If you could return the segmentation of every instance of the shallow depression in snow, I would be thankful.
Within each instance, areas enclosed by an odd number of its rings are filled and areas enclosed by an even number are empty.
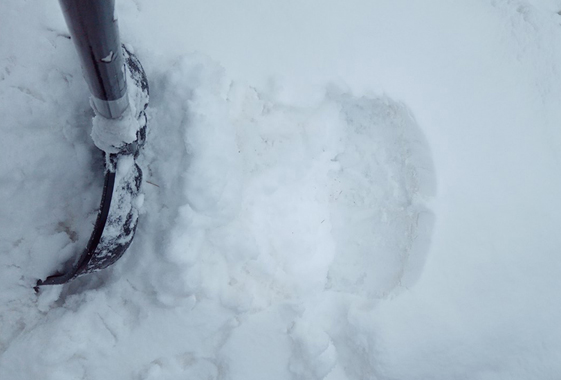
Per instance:
[[[159,187],[147,186],[146,212],[135,244],[141,244],[139,256],[125,260],[127,280],[154,296],[155,303],[170,308],[216,303],[236,316],[234,324],[220,328],[225,337],[214,360],[228,369],[234,378],[284,378],[291,373],[306,379],[309,372],[320,379],[337,366],[355,360],[334,352],[359,349],[345,337],[355,329],[344,316],[353,300],[374,301],[413,285],[421,273],[434,220],[425,203],[433,196],[435,187],[430,151],[408,107],[385,97],[356,97],[337,88],[328,88],[322,100],[313,105],[284,104],[270,95],[229,80],[221,67],[201,55],[189,55],[169,62],[170,68],[154,75],[151,128],[145,159],[150,179]],[[283,355],[267,359],[265,347],[272,344]],[[314,309],[333,309],[321,319]],[[150,368],[148,378],[163,369]]]

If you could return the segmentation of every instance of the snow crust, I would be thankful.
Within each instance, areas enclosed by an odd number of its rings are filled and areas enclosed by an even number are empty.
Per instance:
[[[49,276],[86,246],[95,219],[103,182],[103,157],[89,135],[94,125],[103,130],[88,103],[89,94],[57,3],[1,1],[0,45],[0,191],[3,201],[0,223],[0,379],[233,379],[314,379],[337,380],[390,379],[557,379],[561,373],[560,272],[561,179],[559,175],[561,99],[561,2],[555,0],[388,2],[306,0],[301,2],[245,1],[234,3],[124,0],[117,3],[123,41],[131,42],[149,77],[151,92],[147,142],[138,162],[144,173],[143,194],[134,205],[140,212],[137,235],[124,257],[111,268],[63,286],[45,287],[37,296],[32,288],[38,278]],[[129,173],[133,162],[120,162],[119,175]]]

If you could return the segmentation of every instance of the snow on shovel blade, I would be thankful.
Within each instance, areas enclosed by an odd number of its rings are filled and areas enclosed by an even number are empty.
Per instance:
[[[116,171],[106,171],[105,180],[101,204],[93,231],[86,249],[77,259],[71,269],[65,273],[51,276],[43,281],[39,280],[36,286],[64,284],[79,276],[101,270],[113,264],[122,256],[132,241],[138,221],[138,196],[142,180],[142,172],[131,155],[120,157],[114,156],[110,158],[116,163]]]
[[[38,286],[64,284],[82,275],[95,272],[108,267],[117,261],[124,253],[130,245],[137,227],[140,203],[139,195],[142,181],[142,171],[135,161],[146,139],[147,118],[145,113],[148,103],[148,83],[143,68],[135,56],[123,47],[123,52],[131,85],[129,89],[136,92],[129,99],[135,99],[138,120],[140,127],[137,133],[137,139],[120,152],[115,154],[105,153],[106,170],[102,198],[94,229],[86,248],[74,261],[72,265],[66,265],[71,268],[65,272],[50,276],[43,280],[38,280],[36,290]]]

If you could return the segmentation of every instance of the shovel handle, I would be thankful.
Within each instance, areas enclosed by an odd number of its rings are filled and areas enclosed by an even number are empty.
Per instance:
[[[112,119],[120,117],[128,107],[128,103],[123,54],[122,54],[114,0],[59,0],[68,27],[80,59],[84,75],[92,96],[92,104],[97,113]]]

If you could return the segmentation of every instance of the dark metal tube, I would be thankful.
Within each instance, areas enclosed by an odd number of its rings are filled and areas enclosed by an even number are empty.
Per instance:
[[[120,43],[118,26],[116,17],[114,13],[115,0],[59,0],[67,24],[81,61],[83,72],[93,98],[93,105],[97,112],[108,118],[117,118],[121,116],[128,106],[126,82],[124,70],[124,61]]]

